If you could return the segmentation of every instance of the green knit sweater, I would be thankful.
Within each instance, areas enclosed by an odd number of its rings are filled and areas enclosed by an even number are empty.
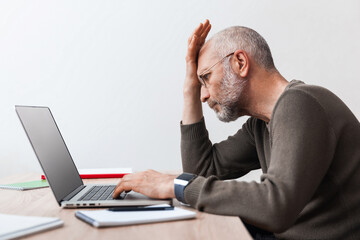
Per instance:
[[[307,85],[302,82],[293,80],[289,84],[276,103],[269,124],[261,120],[251,117],[236,134],[219,143],[212,144],[208,136],[204,121],[188,125],[181,125],[181,151],[184,172],[194,173],[200,175],[187,186],[184,193],[186,202],[198,210],[216,214],[238,216],[244,221],[258,227],[275,233],[276,238],[284,239],[360,239],[360,124],[356,117],[340,99],[327,89],[317,86]],[[236,180],[226,181],[221,180],[239,178],[251,170],[262,168],[261,182],[244,182]]]

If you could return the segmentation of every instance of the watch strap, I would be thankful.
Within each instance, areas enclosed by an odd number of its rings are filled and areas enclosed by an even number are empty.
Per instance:
[[[187,185],[193,180],[197,177],[197,175],[189,173],[183,173],[180,175],[175,179],[174,180],[174,190],[176,199],[181,202],[185,203],[184,195],[184,191]]]

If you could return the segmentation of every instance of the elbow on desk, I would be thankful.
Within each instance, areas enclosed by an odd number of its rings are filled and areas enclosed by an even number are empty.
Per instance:
[[[269,218],[269,220],[264,228],[264,230],[275,233],[281,233],[285,231],[290,228],[293,224],[295,222],[291,221],[288,221],[288,219],[284,217],[272,217],[274,218]]]
[[[276,233],[280,233],[284,232],[292,226],[296,221],[298,214],[296,214],[290,209],[291,207],[288,208],[284,207],[270,207],[268,210],[262,217],[264,219],[263,222],[260,227],[261,228],[270,232]]]
[[[280,233],[284,232],[294,225],[296,221],[298,214],[295,214],[291,209],[291,205],[287,210],[286,207],[281,207],[267,206],[267,210],[263,211],[261,215],[255,215],[251,217],[249,216],[243,216],[239,215],[240,219],[243,219],[250,224],[260,228],[267,231],[274,233]],[[223,209],[209,209],[206,205],[202,204],[198,204],[195,208],[200,211],[215,214],[221,215],[234,216],[234,212],[224,212]]]

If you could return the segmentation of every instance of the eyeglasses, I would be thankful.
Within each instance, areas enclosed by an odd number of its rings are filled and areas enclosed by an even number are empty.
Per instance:
[[[199,80],[202,86],[207,87],[206,84],[207,79],[208,81],[208,75],[209,71],[219,63],[223,61],[226,58],[234,54],[234,52],[231,53],[227,55],[217,62],[210,67],[203,71],[199,76]]]

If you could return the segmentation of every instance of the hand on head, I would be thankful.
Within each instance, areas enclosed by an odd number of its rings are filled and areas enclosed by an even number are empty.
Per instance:
[[[205,42],[205,40],[211,28],[211,25],[208,19],[204,23],[200,23],[199,25],[190,36],[188,39],[188,46],[186,58],[186,62],[197,62],[198,53]]]
[[[187,52],[185,60],[186,60],[186,71],[187,79],[192,79],[192,82],[193,81],[197,81],[197,62],[198,58],[199,52],[201,48],[205,42],[205,40],[211,28],[211,25],[208,19],[204,23],[200,23],[199,25],[190,36],[188,39],[188,45]],[[196,84],[199,84],[200,83],[196,82]],[[191,84],[195,84],[194,82]]]
[[[183,115],[182,120],[183,124],[189,124],[197,122],[203,117],[202,111],[202,107],[200,99],[200,93],[201,85],[198,78],[197,74],[197,70],[198,64],[197,64],[199,52],[201,48],[204,44],[207,36],[211,28],[209,20],[207,20],[203,23],[200,23],[198,27],[196,27],[194,31],[190,36],[188,40],[188,45],[186,57],[186,74],[183,91],[184,93],[184,104]]]

